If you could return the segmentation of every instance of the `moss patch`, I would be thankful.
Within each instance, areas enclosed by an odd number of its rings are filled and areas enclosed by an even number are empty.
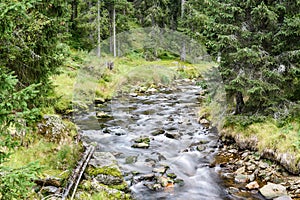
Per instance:
[[[98,174],[102,174],[109,175],[117,177],[122,177],[122,174],[118,167],[119,166],[113,165],[109,166],[101,167],[100,168],[88,167],[87,171],[86,171],[88,175],[93,176],[97,176]]]

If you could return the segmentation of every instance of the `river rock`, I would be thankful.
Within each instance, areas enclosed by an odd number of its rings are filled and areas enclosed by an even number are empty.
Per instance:
[[[256,168],[255,164],[250,164],[252,165],[247,166],[247,170],[252,171],[254,171]]]
[[[127,195],[122,191],[120,191],[116,189],[109,188],[109,187],[104,185],[100,183],[95,179],[94,178],[91,182],[91,186],[95,191],[99,192],[103,192],[107,193],[108,196],[113,196],[110,198],[115,199],[128,199]]]
[[[155,191],[162,189],[162,188],[161,184],[155,183],[156,184],[150,183],[145,183],[144,185],[149,189]]]
[[[161,167],[159,168],[154,168],[152,171],[156,173],[159,173],[164,174],[165,173],[167,169],[165,167]]]
[[[168,173],[167,176],[168,177],[172,179],[176,179],[177,177],[178,176],[174,173]]]
[[[100,97],[96,97],[98,98],[95,98],[94,102],[96,103],[94,104],[101,104],[105,103],[105,99]]]
[[[139,177],[138,180],[141,181],[146,180],[151,181],[155,178],[155,174],[153,173],[149,174],[146,174]]]
[[[267,185],[264,186],[260,189],[259,190],[262,195],[267,199],[274,199],[274,198],[282,196],[287,195],[287,192],[285,187],[279,184],[276,184],[268,182]]]
[[[241,174],[245,173],[245,166],[242,167],[238,169],[237,169],[235,173],[237,174]]]
[[[150,144],[150,138],[146,136],[141,136],[141,137],[134,140],[135,143],[143,143]]]
[[[179,139],[180,138],[180,134],[178,133],[174,133],[166,132],[165,135],[167,138],[175,139]]]
[[[47,186],[42,188],[42,193],[50,194],[54,194],[59,192],[60,191],[59,188],[58,188],[54,186]]]
[[[150,88],[146,90],[146,93],[152,94],[157,92],[157,89],[153,88]]]
[[[158,178],[158,182],[164,187],[166,187],[168,184],[170,180],[169,178],[161,176],[161,177]]]
[[[94,168],[111,167],[117,167],[117,162],[115,157],[109,152],[94,152],[92,159],[90,160],[89,165],[93,166]]]
[[[130,93],[129,96],[133,97],[137,97],[139,95],[136,93]]]
[[[228,189],[228,193],[233,194],[240,192],[239,191],[239,189],[234,187],[229,187]]]
[[[269,164],[264,162],[260,162],[259,165],[259,166],[261,169],[265,169],[269,167]]]
[[[119,176],[115,176],[103,174],[98,174],[95,178],[98,182],[106,185],[114,185],[121,184],[123,181],[123,177]]]
[[[196,149],[199,151],[204,151],[205,150],[205,146],[203,145],[197,145]]]
[[[293,199],[289,196],[285,195],[283,196],[281,196],[274,199],[272,200],[291,200]]]
[[[235,182],[240,183],[245,183],[249,181],[249,176],[247,175],[241,174],[237,174],[235,177]]]
[[[137,156],[130,156],[126,158],[125,161],[126,164],[131,164],[136,162],[137,160]]]
[[[210,125],[210,123],[207,119],[203,118],[204,119],[199,119],[199,123],[203,125],[204,127],[208,128]]]
[[[98,113],[97,111],[96,117],[99,119],[106,118],[110,118],[111,116],[104,112],[100,111]]]
[[[131,146],[131,147],[136,148],[142,148],[146,149],[150,147],[150,144],[148,144],[143,142],[141,143],[136,143]]]
[[[157,130],[150,133],[154,136],[160,135],[165,133],[165,131],[166,130],[161,129]]]
[[[258,185],[257,181],[252,181],[254,182],[251,182],[245,186],[246,188],[250,190],[257,189],[259,188],[259,183]]]

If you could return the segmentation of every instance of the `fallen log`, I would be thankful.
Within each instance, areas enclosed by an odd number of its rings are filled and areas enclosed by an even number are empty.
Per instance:
[[[91,145],[87,147],[82,157],[77,166],[73,171],[69,179],[66,187],[62,195],[62,200],[65,200],[68,195],[73,187],[74,183],[76,183],[74,187],[73,192],[71,199],[73,199],[74,196],[76,192],[77,187],[83,174],[90,159],[95,149],[95,147]]]

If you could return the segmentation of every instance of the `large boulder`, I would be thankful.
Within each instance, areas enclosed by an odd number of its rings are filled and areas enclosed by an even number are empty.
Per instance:
[[[282,196],[287,195],[287,191],[285,187],[279,184],[276,184],[268,182],[267,185],[264,186],[260,189],[259,190],[262,195],[267,199],[272,199]]]

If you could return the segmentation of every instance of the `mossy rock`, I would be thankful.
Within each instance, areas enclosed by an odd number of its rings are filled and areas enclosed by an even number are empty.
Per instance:
[[[134,142],[137,143],[141,143],[150,144],[150,138],[148,137],[142,137],[135,139]]]
[[[126,192],[129,190],[128,185],[126,181],[124,181],[120,184],[116,185],[109,185],[110,188],[115,189]]]
[[[90,176],[92,176],[94,177],[100,174],[109,175],[117,177],[122,177],[122,174],[118,166],[116,165],[112,165],[110,166],[106,166],[97,168],[90,166],[89,168],[88,166],[87,173]]]
[[[92,181],[92,185],[93,189],[95,192],[92,199],[96,199],[115,200],[130,200],[131,198],[130,194],[126,194],[125,192],[112,188],[111,188],[108,186],[100,183],[96,181]]]

